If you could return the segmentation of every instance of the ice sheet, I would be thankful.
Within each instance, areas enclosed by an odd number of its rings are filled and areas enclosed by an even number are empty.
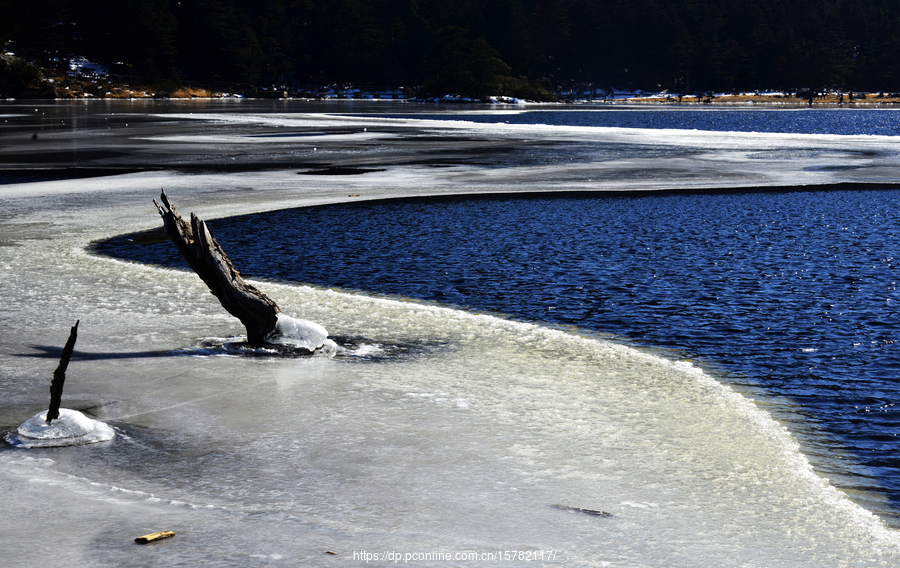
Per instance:
[[[556,132],[559,143],[594,144],[621,157],[594,162],[582,151],[577,162],[482,167],[464,163],[436,169],[420,162],[423,150],[439,161],[445,148],[435,138],[455,139],[457,128],[430,123],[392,134],[375,147],[354,140],[328,154],[335,164],[359,165],[392,159],[389,171],[353,176],[298,176],[295,171],[177,174],[157,172],[1,187],[0,266],[6,300],[0,308],[6,331],[0,337],[0,425],[8,433],[45,406],[49,379],[73,320],[81,319],[79,343],[70,366],[65,405],[115,427],[120,434],[108,443],[64,448],[0,448],[0,496],[5,504],[0,553],[9,566],[32,566],[53,559],[60,564],[104,566],[291,565],[393,565],[385,556],[447,552],[458,560],[417,561],[414,565],[605,566],[888,566],[900,562],[900,539],[876,517],[814,474],[793,435],[762,407],[716,381],[690,362],[662,358],[572,330],[560,330],[409,301],[271,282],[253,282],[288,314],[318,323],[335,336],[358,338],[359,345],[406,345],[412,348],[375,359],[349,354],[333,358],[245,357],[207,348],[209,337],[240,336],[241,324],[227,315],[194,274],[114,261],[84,252],[92,240],[159,225],[152,200],[164,186],[182,214],[194,211],[205,219],[282,207],[401,196],[573,189],[623,189],[777,181],[794,184],[845,181],[847,175],[890,182],[895,154],[881,140],[707,135],[707,145],[697,133]],[[550,136],[543,128],[509,130],[468,125],[465,146],[518,145]],[[134,547],[133,538],[157,530],[174,530],[178,536],[149,547]],[[487,555],[513,551],[544,553],[541,563],[518,556],[500,562]],[[862,165],[852,173],[807,169],[825,162]],[[611,518],[577,514],[552,505],[608,511]],[[38,534],[54,534],[54,548],[26,545]],[[799,160],[787,151],[820,149]],[[646,144],[661,149],[648,158]]]

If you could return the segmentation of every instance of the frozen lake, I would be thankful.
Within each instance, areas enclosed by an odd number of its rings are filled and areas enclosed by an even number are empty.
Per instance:
[[[100,103],[0,105],[0,164],[8,175],[36,181],[0,185],[0,272],[3,276],[0,426],[7,433],[46,407],[49,382],[71,325],[82,321],[62,403],[114,427],[115,439],[87,446],[56,448],[0,447],[0,490],[4,504],[0,553],[9,567],[51,562],[81,566],[296,566],[412,565],[595,566],[890,566],[900,562],[900,538],[862,504],[870,497],[842,493],[813,471],[800,443],[810,432],[791,431],[776,419],[772,401],[736,392],[691,362],[630,347],[575,329],[525,323],[416,301],[267,281],[255,283],[289,315],[315,321],[350,344],[335,358],[238,357],[216,346],[244,331],[191,273],[117,261],[85,252],[97,240],[161,225],[152,201],[164,187],[183,215],[192,211],[207,219],[302,206],[400,197],[559,191],[604,191],[897,183],[897,145],[894,137],[742,133],[435,121],[348,115],[348,106],[319,107],[287,103]],[[141,548],[132,539],[157,530],[173,530],[178,536]],[[604,518],[553,505],[609,512]],[[313,170],[334,175],[296,175]]]

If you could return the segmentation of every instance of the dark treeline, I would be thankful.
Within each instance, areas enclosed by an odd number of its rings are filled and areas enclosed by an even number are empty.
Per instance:
[[[569,82],[592,83],[598,88],[666,89],[681,92],[838,87],[859,90],[900,91],[900,0],[467,0],[0,0],[0,41],[13,41],[10,48],[32,59],[78,54],[103,63],[125,62],[133,75],[150,80],[205,82],[211,85],[330,84],[417,86],[430,93],[500,94],[540,83],[554,89]]]

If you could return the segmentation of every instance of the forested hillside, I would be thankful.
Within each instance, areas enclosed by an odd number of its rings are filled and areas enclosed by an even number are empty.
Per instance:
[[[552,87],[574,81],[596,84],[597,88],[667,89],[683,92],[838,86],[847,89],[900,91],[900,0],[503,0],[0,0],[0,40],[19,55],[45,60],[76,53],[104,63],[122,62],[130,74],[153,81],[174,80],[205,82],[211,85],[323,84],[342,83],[424,87],[424,91],[481,94],[524,87],[523,78]]]

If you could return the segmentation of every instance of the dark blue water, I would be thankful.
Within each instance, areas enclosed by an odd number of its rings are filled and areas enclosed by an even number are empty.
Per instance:
[[[610,105],[594,105],[590,109],[548,110],[533,110],[511,114],[489,113],[463,113],[452,111],[423,114],[380,114],[371,116],[413,119],[456,120],[481,123],[542,124],[566,126],[578,126],[752,132],[900,136],[900,109],[862,109],[840,108],[816,109],[728,109],[644,108],[638,109],[617,107]]]
[[[503,313],[513,317],[614,333],[636,344],[674,349],[683,357],[695,357],[719,368],[719,375],[732,383],[760,389],[786,402],[819,435],[806,449],[823,473],[850,477],[834,480],[841,487],[879,493],[896,506],[900,501],[900,461],[897,437],[900,415],[900,311],[898,260],[900,256],[900,190],[834,190],[830,191],[635,196],[629,197],[475,199],[438,202],[391,202],[296,209],[209,222],[212,231],[244,275],[379,292]],[[97,245],[99,252],[146,262],[185,267],[170,242],[134,247],[121,238]]]

